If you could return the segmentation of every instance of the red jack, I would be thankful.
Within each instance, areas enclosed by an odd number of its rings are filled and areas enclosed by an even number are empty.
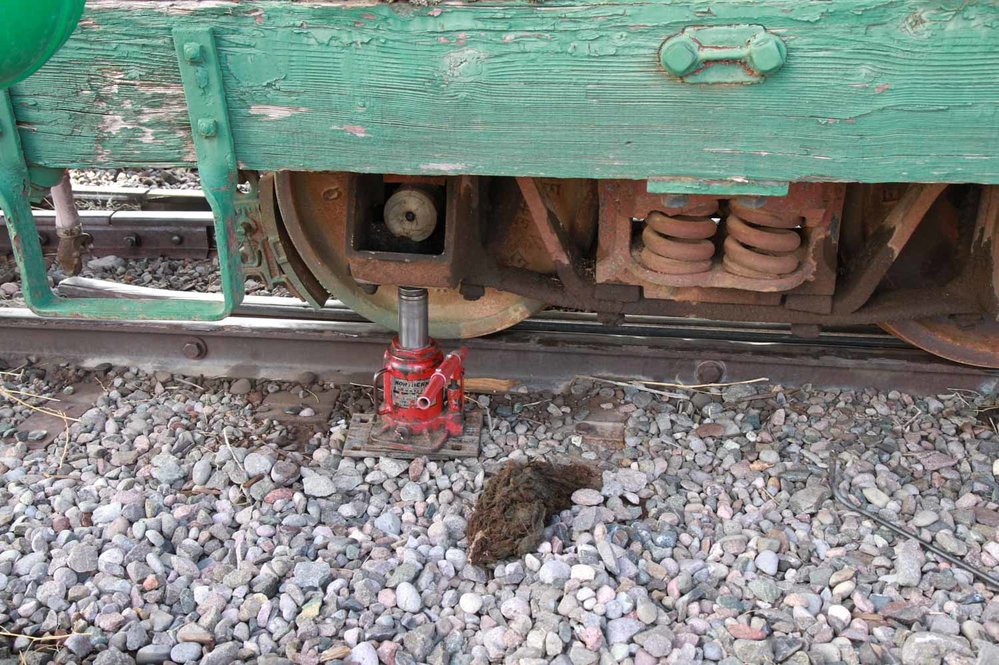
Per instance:
[[[464,365],[469,349],[462,347],[445,356],[436,342],[429,335],[428,293],[426,289],[399,287],[399,334],[385,352],[383,366],[374,376],[375,415],[353,418],[344,454],[385,454],[402,453],[408,456],[437,453],[442,457],[477,455],[481,415],[474,411],[467,419],[464,408]],[[380,387],[383,397],[378,399]]]

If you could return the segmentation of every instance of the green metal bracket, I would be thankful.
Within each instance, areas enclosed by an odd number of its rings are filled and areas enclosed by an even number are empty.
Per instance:
[[[760,82],[767,76],[776,73],[785,63],[787,55],[786,45],[778,36],[757,25],[736,25],[730,26],[690,27],[665,41],[660,51],[660,60],[665,70],[687,83],[706,84],[736,83],[747,84]]]
[[[49,286],[46,266],[29,202],[31,187],[29,171],[24,159],[10,97],[6,90],[0,91],[0,207],[4,211],[15,257],[22,279],[22,290],[26,305],[40,315],[101,319],[157,320],[216,320],[229,316],[244,296],[243,273],[239,258],[237,232],[238,206],[244,197],[237,189],[238,167],[229,122],[218,57],[210,27],[203,29],[176,29],[174,35],[189,110],[202,185],[214,213],[217,250],[221,274],[223,302],[179,298],[167,300],[99,298],[68,299],[56,295]]]
[[[709,180],[685,177],[659,177],[647,179],[647,192],[651,194],[672,194],[732,196],[787,196],[789,189],[789,183],[778,181],[760,181],[744,179]]]

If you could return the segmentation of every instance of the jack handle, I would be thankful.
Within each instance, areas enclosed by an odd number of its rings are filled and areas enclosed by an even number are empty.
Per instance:
[[[419,409],[426,410],[434,403],[435,399],[451,381],[461,376],[463,369],[463,364],[468,354],[468,347],[462,347],[448,354],[435,370],[422,394],[417,399],[416,404]]]

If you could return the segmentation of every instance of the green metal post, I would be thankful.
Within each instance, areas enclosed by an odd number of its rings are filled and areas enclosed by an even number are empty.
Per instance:
[[[46,266],[29,201],[30,181],[8,92],[0,90],[0,207],[4,211],[15,257],[22,279],[22,290],[26,305],[40,315],[103,319],[164,320],[216,320],[228,316],[242,300],[244,292],[242,267],[239,260],[237,233],[239,210],[250,203],[237,189],[238,167],[230,129],[217,53],[210,28],[176,31],[177,50],[188,103],[202,184],[215,217],[215,230],[223,293],[223,301],[196,301],[180,297],[169,300],[96,298],[67,299],[57,296],[48,285]]]

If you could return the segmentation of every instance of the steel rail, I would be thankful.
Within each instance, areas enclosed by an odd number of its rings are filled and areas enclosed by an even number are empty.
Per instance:
[[[611,326],[599,322],[597,313],[566,311],[550,309],[517,324],[516,331],[545,333],[558,332],[672,338],[686,338],[725,340],[736,338],[746,342],[814,345],[818,341],[824,346],[912,348],[876,326],[843,326],[824,328],[815,339],[794,336],[789,325],[765,323],[735,323],[678,317],[639,315],[625,315],[621,323]],[[336,300],[329,300],[322,309],[317,310],[296,298],[247,295],[236,314],[266,318],[290,318],[308,320],[361,322],[366,320]],[[172,298],[180,296],[193,300],[218,299],[218,294],[184,292],[180,294],[170,290],[114,283],[109,281],[76,277],[62,280],[57,290],[66,297],[113,296],[128,298]]]
[[[838,346],[827,346],[822,339],[773,342],[731,333],[727,339],[699,337],[696,328],[679,334],[635,334],[633,329],[568,324],[553,313],[545,320],[529,322],[485,338],[464,340],[470,350],[468,377],[502,379],[534,388],[557,388],[583,375],[691,383],[704,383],[706,367],[712,380],[737,381],[766,377],[776,384],[792,386],[810,383],[851,388],[937,393],[955,389],[994,391],[999,385],[999,371],[955,365],[915,349],[880,346],[862,336],[849,345],[842,337]],[[295,380],[306,372],[328,381],[369,381],[392,335],[342,309],[335,320],[238,314],[218,322],[103,322],[39,317],[21,308],[0,309],[0,356],[14,364],[26,357],[67,361],[87,368],[106,363],[192,375]]]
[[[148,187],[93,186],[76,186],[72,191],[84,232],[91,236],[90,253],[95,256],[114,255],[129,258],[166,256],[172,258],[207,258],[213,251],[211,233],[214,218],[202,191],[198,189],[164,189]],[[34,207],[32,211],[43,247],[55,247],[55,210],[44,207]],[[4,216],[0,211],[0,252],[10,253],[10,243]]]

